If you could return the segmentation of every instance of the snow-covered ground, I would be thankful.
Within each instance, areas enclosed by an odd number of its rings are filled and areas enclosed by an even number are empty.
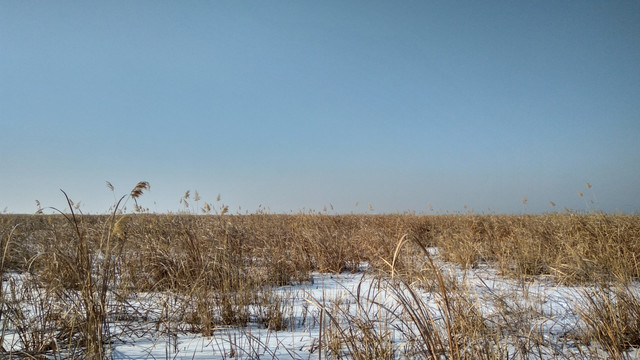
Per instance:
[[[118,359],[225,359],[235,358],[256,359],[302,359],[317,358],[318,348],[320,309],[314,303],[318,302],[327,304],[340,299],[349,298],[362,280],[366,285],[372,280],[363,280],[364,275],[346,273],[337,275],[314,273],[312,282],[294,286],[285,286],[278,288],[278,293],[285,299],[287,316],[291,320],[288,329],[279,331],[268,331],[262,325],[252,324],[244,328],[220,328],[215,330],[213,336],[205,337],[196,335],[178,334],[174,337],[163,335],[156,337],[152,331],[145,336],[130,338],[114,347],[113,358]]]
[[[149,321],[115,323],[111,330],[115,337],[111,354],[114,359],[314,359],[326,356],[320,349],[321,333],[351,326],[348,322],[333,327],[327,322],[339,322],[351,316],[365,317],[381,334],[385,332],[400,355],[407,346],[408,327],[396,323],[403,308],[397,303],[398,293],[403,291],[402,286],[388,278],[377,277],[365,270],[360,273],[326,274],[313,272],[312,281],[294,286],[276,287],[276,294],[282,298],[282,310],[287,327],[279,331],[266,330],[254,317],[245,328],[223,327],[214,329],[212,337],[190,333],[183,324],[173,324],[169,321],[160,324]],[[452,265],[437,262],[443,274],[467,295],[470,306],[480,311],[485,319],[494,319],[497,326],[510,326],[517,331],[506,332],[502,340],[513,355],[518,353],[517,343],[523,340],[531,345],[533,339],[543,339],[535,358],[583,358],[574,339],[583,322],[577,306],[584,302],[585,292],[594,290],[584,286],[560,286],[550,277],[541,277],[528,281],[503,278],[496,270],[486,266],[465,270]],[[130,299],[130,304],[137,304],[146,309],[148,318],[156,316],[148,310],[171,311],[170,301],[162,294],[138,294],[139,299]],[[435,309],[442,306],[441,298],[424,288],[417,288],[423,305]],[[4,349],[10,348],[18,342],[10,328],[4,335]],[[442,313],[434,309],[434,319],[440,322]],[[640,294],[640,285],[632,284],[634,293]],[[630,359],[640,354],[634,350],[629,353]]]
[[[385,330],[393,332],[392,339],[400,349],[403,341],[403,332],[393,326],[393,314],[381,314],[381,309],[400,311],[388,279],[381,280],[366,272],[354,274],[348,273],[335,275],[331,274],[314,273],[312,283],[278,288],[278,293],[282,295],[289,307],[288,314],[291,320],[288,330],[269,331],[255,324],[244,328],[218,328],[211,337],[181,334],[171,338],[166,336],[154,337],[153,333],[128,340],[115,346],[113,356],[117,359],[227,359],[234,358],[257,359],[315,359],[319,358],[320,319],[321,307],[332,313],[336,319],[342,318],[339,314],[368,311],[367,319],[379,318]],[[444,273],[457,281],[486,318],[497,317],[496,322],[511,320],[504,315],[512,314],[515,322],[526,318],[526,323],[509,325],[520,328],[520,335],[544,340],[539,349],[544,358],[583,358],[572,338],[579,330],[582,321],[576,306],[582,303],[585,292],[593,289],[581,286],[570,287],[558,285],[551,278],[543,277],[527,282],[503,278],[494,269],[483,267],[464,271],[453,265],[441,264]],[[432,308],[438,307],[438,298],[426,291],[422,291],[424,304]],[[502,340],[506,343],[518,341],[516,334]],[[628,354],[631,359],[640,354],[634,350]],[[515,346],[506,346],[513,350],[512,355],[519,353]],[[640,293],[639,286],[634,284],[635,293]]]

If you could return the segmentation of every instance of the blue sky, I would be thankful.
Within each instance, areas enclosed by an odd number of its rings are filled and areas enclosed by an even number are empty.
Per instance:
[[[573,1],[310,1],[112,1],[0,2],[0,211],[33,213],[36,198],[45,206],[63,207],[65,201],[58,189],[65,189],[86,213],[106,212],[114,198],[104,184],[109,181],[124,195],[141,179],[151,182],[151,191],[142,196],[141,205],[158,212],[182,210],[179,200],[186,190],[198,190],[203,200],[214,203],[218,193],[233,212],[255,211],[260,205],[278,213],[334,206],[334,212],[373,212],[418,211],[464,211],[512,213],[552,211],[549,200],[571,209],[637,212],[640,207],[640,1]]]

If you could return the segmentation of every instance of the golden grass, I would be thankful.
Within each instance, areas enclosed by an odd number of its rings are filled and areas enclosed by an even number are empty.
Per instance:
[[[4,238],[12,237],[12,241],[4,260],[8,269],[25,270],[43,253],[50,253],[43,248],[81,234],[87,237],[87,252],[99,245],[100,235],[106,231],[127,244],[126,251],[135,252],[144,259],[170,250],[173,261],[187,255],[184,250],[203,251],[193,247],[231,246],[233,254],[251,256],[278,269],[275,278],[304,279],[303,271],[340,272],[357,269],[364,260],[382,268],[386,266],[380,259],[392,259],[397,240],[404,235],[425,245],[438,247],[445,259],[467,268],[483,263],[495,265],[505,274],[513,276],[552,275],[564,283],[587,282],[610,278],[632,280],[640,278],[640,219],[638,215],[604,214],[600,213],[578,214],[553,213],[540,215],[333,215],[311,214],[281,215],[273,214],[208,216],[131,214],[118,218],[111,229],[105,229],[108,216],[82,216],[78,229],[66,225],[68,219],[60,215],[33,216],[0,214],[0,226]],[[197,258],[191,262],[197,264]]]
[[[132,306],[126,299],[148,293],[166,294],[166,313],[155,315],[134,309],[136,320],[155,321],[157,328],[172,334],[185,324],[188,331],[209,335],[219,326],[243,326],[249,321],[252,307],[258,307],[259,322],[277,331],[290,327],[282,298],[268,288],[307,281],[312,272],[357,272],[365,262],[371,270],[392,279],[391,290],[401,307],[387,310],[387,317],[401,316],[408,325],[405,329],[418,344],[410,347],[425,358],[470,358],[480,350],[481,358],[498,358],[505,345],[498,340],[506,333],[517,337],[518,328],[504,328],[524,319],[509,318],[514,310],[504,308],[502,328],[492,327],[470,299],[467,291],[429,262],[429,248],[437,246],[442,259],[468,269],[487,263],[506,276],[525,280],[545,274],[564,284],[615,284],[620,288],[640,278],[640,219],[638,215],[591,213],[555,213],[536,215],[419,215],[403,214],[381,215],[329,215],[320,213],[229,215],[223,205],[218,215],[158,214],[120,214],[119,210],[129,198],[135,202],[150,185],[143,181],[113,206],[111,215],[88,216],[76,213],[72,201],[67,198],[68,210],[49,215],[0,215],[1,271],[28,274],[21,294],[11,282],[0,290],[2,319],[23,331],[20,352],[30,356],[64,353],[68,357],[108,358],[109,324],[122,308]],[[369,311],[372,304],[357,296],[356,315],[338,306],[321,305],[326,317],[322,352],[336,355],[346,348],[353,358],[394,358],[388,328],[375,321]],[[621,354],[624,349],[637,345],[638,300],[626,292],[617,292],[614,301],[592,294],[582,311],[592,319],[582,338],[608,345],[609,354]],[[416,286],[435,292],[443,305],[435,314],[417,299]],[[43,315],[33,320],[21,312],[26,303],[39,309]],[[525,353],[541,339],[526,337],[521,353]],[[187,192],[180,201],[187,207],[187,199],[197,202],[201,199]],[[435,316],[446,321],[444,331],[437,330]],[[633,328],[609,318],[634,320]],[[211,213],[211,206],[205,202],[202,212]],[[67,309],[63,316],[54,315],[59,308]]]

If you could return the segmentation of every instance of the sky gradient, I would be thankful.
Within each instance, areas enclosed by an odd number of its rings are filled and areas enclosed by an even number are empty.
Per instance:
[[[441,1],[229,1],[191,2],[161,1],[56,2],[0,1],[0,212],[33,213],[36,198],[45,206],[64,207],[63,188],[88,213],[105,213],[114,200],[104,181],[113,183],[116,195],[124,195],[140,180],[150,181],[151,189],[139,202],[155,212],[184,210],[179,200],[186,190],[198,190],[203,201],[228,205],[231,212],[254,212],[260,205],[274,212],[317,210],[333,205],[333,213],[366,212],[386,213],[407,210],[427,213],[466,210],[504,213],[539,212],[569,209],[637,212],[640,208],[640,1],[578,1]]]

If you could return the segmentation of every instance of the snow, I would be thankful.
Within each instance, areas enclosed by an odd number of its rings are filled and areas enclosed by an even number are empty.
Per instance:
[[[211,337],[181,334],[171,340],[165,336],[133,339],[129,342],[115,345],[113,356],[117,359],[227,359],[232,358],[259,359],[318,359],[319,317],[321,306],[339,313],[333,304],[339,304],[352,313],[363,310],[363,306],[352,306],[358,302],[365,301],[369,303],[370,318],[379,313],[381,305],[394,310],[394,298],[387,287],[389,279],[381,281],[371,274],[363,273],[324,274],[313,273],[313,283],[282,287],[277,290],[288,299],[292,316],[296,320],[290,329],[279,331],[270,331],[253,324],[245,328],[223,328],[216,330]],[[548,345],[542,347],[545,358],[570,357],[579,355],[578,349],[564,338],[580,327],[580,316],[575,308],[587,287],[572,287],[555,284],[551,279],[543,278],[528,283],[501,277],[494,269],[483,267],[464,271],[451,265],[444,265],[445,270],[467,288],[486,318],[497,315],[507,306],[513,311],[528,311],[531,324],[521,324],[532,328],[520,329],[524,332],[538,332]],[[431,294],[424,292],[424,302],[431,307],[438,307],[437,299]],[[398,334],[394,334],[394,341],[402,341]],[[390,321],[388,316],[383,318]]]
[[[317,351],[319,331],[319,308],[311,303],[318,301],[326,303],[340,299],[348,298],[363,278],[363,274],[329,274],[313,273],[313,282],[292,286],[283,286],[278,288],[278,292],[287,299],[291,310],[291,316],[294,320],[293,329],[278,331],[270,331],[256,324],[252,324],[244,328],[220,328],[215,330],[213,336],[208,337],[185,334],[178,334],[174,337],[163,335],[156,337],[150,332],[147,337],[133,338],[114,347],[113,358],[118,359],[205,359],[254,358],[304,359],[313,358]]]
[[[118,359],[317,359],[320,355],[320,331],[327,331],[327,317],[320,316],[330,311],[336,322],[357,314],[371,321],[378,330],[390,332],[392,341],[398,349],[403,349],[407,327],[393,323],[402,309],[397,300],[398,291],[403,291],[397,280],[376,276],[368,271],[365,263],[362,272],[335,274],[313,273],[311,281],[302,284],[278,287],[275,292],[284,300],[284,312],[288,322],[286,329],[278,331],[267,330],[253,318],[245,328],[221,327],[214,329],[212,337],[190,333],[184,324],[160,323],[141,320],[136,324],[115,322],[110,331],[117,335],[112,346],[112,358]],[[494,269],[486,266],[463,270],[456,266],[436,261],[443,274],[464,289],[469,296],[469,301],[488,319],[495,319],[496,324],[502,324],[506,321],[526,321],[521,324],[510,324],[519,332],[505,335],[504,342],[508,344],[526,336],[545,339],[541,349],[543,358],[563,358],[580,357],[578,346],[568,339],[582,326],[582,320],[576,306],[582,302],[585,291],[592,290],[589,286],[565,286],[557,284],[550,277],[541,277],[528,281],[505,278]],[[161,315],[162,307],[171,306],[167,294],[137,294],[137,298],[130,300],[130,304],[148,309],[145,318],[152,319]],[[441,304],[437,295],[424,289],[418,289],[423,301],[430,309],[437,309]],[[7,331],[4,338],[4,347],[8,349],[18,344],[13,331]],[[7,274],[13,285],[19,287],[25,275]],[[640,283],[631,285],[635,294],[640,294]],[[429,249],[431,256],[437,257],[437,249]],[[640,355],[633,349],[629,357]],[[515,353],[519,350],[509,345],[509,349]],[[504,318],[512,313],[514,318]]]

